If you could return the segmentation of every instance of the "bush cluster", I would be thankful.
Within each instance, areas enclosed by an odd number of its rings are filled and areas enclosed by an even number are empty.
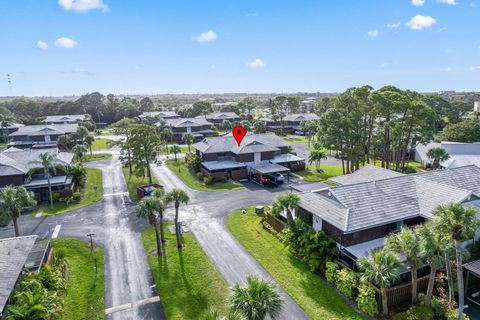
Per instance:
[[[358,288],[358,295],[356,300],[359,308],[361,310],[368,315],[372,317],[378,313],[378,306],[376,298],[375,290],[371,286],[366,283],[362,282]]]
[[[354,292],[355,287],[356,289],[357,283],[357,276],[352,272],[346,269],[342,269],[337,271],[335,278],[335,283],[338,289],[349,298],[353,298]]]

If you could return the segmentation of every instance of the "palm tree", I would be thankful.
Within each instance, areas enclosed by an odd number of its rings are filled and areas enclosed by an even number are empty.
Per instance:
[[[89,132],[87,128],[83,126],[79,126],[77,129],[76,134],[82,143],[84,142],[85,136],[86,138],[89,134]]]
[[[445,250],[445,242],[440,233],[436,231],[435,226],[431,223],[427,223],[420,225],[416,228],[420,241],[420,256],[425,257],[430,267],[429,281],[425,298],[425,305],[430,306],[437,270],[443,266],[445,262],[444,252]]]
[[[455,247],[457,270],[458,292],[458,314],[457,319],[463,319],[464,297],[463,269],[462,260],[462,249],[461,245],[462,241],[470,240],[474,237],[476,229],[480,224],[477,216],[477,210],[473,208],[467,208],[457,203],[453,203],[448,205],[440,206],[433,211],[433,215],[437,218],[435,222],[439,231],[449,239],[454,242]]]
[[[428,150],[426,154],[428,158],[433,160],[432,167],[435,170],[439,168],[440,167],[440,163],[445,161],[449,159],[450,157],[446,150],[440,147],[435,147],[437,148],[432,148]]]
[[[269,316],[272,320],[279,316],[283,306],[283,301],[274,284],[268,281],[263,280],[250,275],[247,278],[247,282],[245,287],[241,287],[237,284],[233,286],[229,300],[229,305],[232,310],[242,313],[248,320],[262,320]]]
[[[188,146],[188,150],[190,154],[191,151],[191,145],[194,141],[194,136],[190,133],[186,133],[183,138],[183,140]]]
[[[42,291],[31,292],[27,291],[21,291],[14,296],[17,301],[17,305],[7,307],[7,316],[4,318],[7,320],[35,320],[46,319],[48,313],[47,306],[43,303]]]
[[[406,259],[406,263],[411,273],[411,285],[412,305],[416,303],[417,297],[417,268],[422,267],[422,260],[419,256],[420,248],[420,242],[417,233],[413,230],[407,227],[403,227],[399,233],[391,235],[387,238],[387,248],[392,250],[397,253],[405,255]]]
[[[357,262],[362,272],[361,276],[362,280],[375,283],[380,287],[382,298],[382,309],[384,315],[388,315],[388,298],[386,289],[391,286],[393,282],[399,278],[402,264],[397,254],[383,248],[381,249],[374,249],[369,251],[369,259],[361,258]]]
[[[272,214],[277,215],[281,212],[285,210],[287,214],[287,224],[291,224],[293,220],[292,211],[293,209],[297,209],[300,201],[300,197],[296,194],[289,192],[289,193],[282,195],[279,196],[273,201],[272,206]]]
[[[67,171],[68,175],[72,177],[72,183],[76,186],[80,186],[86,177],[87,176],[87,172],[85,166],[81,163],[67,167]]]
[[[232,125],[231,121],[227,120],[223,120],[221,126],[221,128],[225,130],[229,130],[232,129]]]
[[[188,203],[189,199],[189,197],[186,192],[180,189],[173,189],[173,190],[166,194],[165,199],[166,203],[174,203],[175,211],[175,220],[174,218],[175,224],[176,236],[177,246],[178,248],[182,248],[182,244],[180,236],[180,232],[181,232],[179,225],[178,226],[179,207],[181,203],[186,204]]]
[[[309,160],[308,160],[310,164],[315,163],[316,169],[318,172],[320,169],[320,164],[321,160],[326,160],[327,158],[327,150],[323,149],[318,149],[320,150],[315,150],[311,152],[309,156]]]
[[[18,219],[24,207],[31,207],[36,205],[36,201],[32,198],[30,193],[23,187],[18,187],[16,188],[9,186],[0,191],[0,215],[12,219],[14,225],[15,235],[17,237],[20,235],[17,218]]]
[[[173,154],[174,152],[175,162],[177,162],[177,154],[181,152],[181,151],[180,147],[176,144],[170,147],[170,150]]]
[[[160,198],[156,197],[144,197],[137,205],[136,209],[136,213],[137,217],[144,218],[148,219],[150,224],[154,226],[156,238],[157,250],[157,255],[163,255],[161,244],[161,239],[159,233],[156,213],[165,211],[165,206],[163,202]],[[163,231],[163,225],[162,228]]]
[[[51,173],[52,171],[55,176],[57,168],[62,168],[62,167],[57,160],[57,154],[56,154],[48,152],[44,153],[39,154],[39,161],[34,161],[32,162],[40,164],[43,169],[44,173],[44,177],[47,179],[49,194],[50,202],[50,206],[53,207],[53,200],[51,184],[51,179],[50,181],[51,176],[50,171]],[[36,169],[31,169],[34,170]]]
[[[85,143],[88,147],[90,152],[90,155],[92,155],[92,145],[95,140],[95,137],[92,135],[87,135],[85,138]]]
[[[241,313],[237,312],[230,311],[227,316],[221,316],[217,309],[213,309],[215,308],[211,308],[199,319],[204,320],[247,320]]]
[[[0,127],[2,130],[2,137],[5,143],[8,139],[8,134],[7,129],[9,126],[13,124],[14,118],[13,116],[8,114],[0,113]]]
[[[62,146],[65,150],[69,150],[70,145],[71,141],[70,137],[69,136],[64,134],[64,135],[59,136],[57,140],[57,144],[60,146]]]
[[[159,218],[161,242],[163,243],[167,242],[166,241],[164,233],[164,213],[165,207],[164,205],[163,210],[159,210],[162,208],[156,208],[158,209],[157,213]],[[165,193],[163,189],[156,189],[153,194],[153,196],[160,199],[165,203],[164,199],[165,195]]]
[[[74,155],[75,158],[77,162],[82,162],[84,158],[84,156],[87,152],[87,148],[84,145],[78,144],[71,149],[71,151]]]

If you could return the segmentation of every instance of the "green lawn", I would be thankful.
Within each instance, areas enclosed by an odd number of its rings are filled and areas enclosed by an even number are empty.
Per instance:
[[[92,155],[88,154],[85,156],[85,160],[86,162],[93,161],[108,159],[112,157],[112,154],[108,153],[93,153]]]
[[[296,302],[308,315],[314,319],[363,319],[348,304],[347,302],[319,277],[308,270],[303,263],[296,259],[283,245],[276,237],[266,231],[259,225],[261,218],[254,213],[254,207],[249,207],[246,214],[241,214],[241,210],[237,210],[228,217],[227,223],[230,231],[249,252]]]
[[[100,135],[96,135],[99,136],[108,136],[115,135],[112,132],[106,129],[100,129],[101,132]]]
[[[141,185],[149,184],[148,178],[145,174],[145,177],[139,177],[135,176],[135,174],[130,175],[129,171],[129,167],[128,166],[122,168],[125,179],[131,200],[134,202],[138,202],[137,190],[136,188]],[[152,171],[152,181],[153,183],[157,183],[156,177],[155,176]],[[135,169],[133,167],[133,173]]]
[[[68,277],[67,282],[67,292],[65,299],[63,320],[105,319],[104,310],[104,259],[103,250],[99,248],[95,248],[91,258],[90,253],[89,243],[74,239],[54,239],[52,241],[54,250],[61,250],[65,252],[65,258],[68,264],[67,273]],[[98,273],[96,273],[95,268],[94,258],[96,259]]]
[[[163,245],[167,254],[159,257],[152,254],[156,252],[154,228],[150,227],[141,233],[148,256],[149,264],[156,283],[162,305],[167,319],[199,319],[202,314],[211,307],[219,310],[222,314],[226,314],[226,302],[229,290],[226,284],[196,240],[193,234],[187,233],[182,236],[185,246],[182,250],[176,249],[175,236],[165,229],[167,243]]]
[[[283,138],[286,142],[291,143],[297,143],[308,142],[308,139],[304,136],[291,135],[287,135],[287,136]]]
[[[294,173],[300,176],[306,181],[310,182],[323,181],[327,180],[330,178],[344,174],[343,173],[341,165],[336,165],[320,164],[321,172],[316,171],[315,165],[308,165],[306,170],[297,172]]]
[[[211,185],[207,185],[199,181],[191,174],[189,170],[186,166],[183,159],[178,159],[178,161],[172,160],[166,161],[167,167],[171,170],[188,186],[193,189],[205,191],[220,191],[241,189],[245,187],[239,183],[229,181],[224,183],[220,182],[215,183]]]
[[[103,189],[102,172],[100,169],[92,168],[87,168],[87,176],[85,184],[81,191],[82,197],[80,201],[76,203],[69,205],[65,203],[55,203],[52,209],[48,203],[45,207],[44,214],[49,215],[54,214],[58,214],[84,207],[102,199],[103,195]]]
[[[106,149],[110,147],[111,146],[107,143],[111,140],[103,138],[96,138],[94,142],[92,144],[92,150],[97,150]]]
[[[188,146],[180,146],[180,151],[181,149],[180,153],[184,153],[188,152]],[[173,153],[169,151],[170,152],[165,152],[167,151],[163,148],[162,147],[160,154],[169,154],[173,155]],[[190,148],[193,153],[193,147]]]

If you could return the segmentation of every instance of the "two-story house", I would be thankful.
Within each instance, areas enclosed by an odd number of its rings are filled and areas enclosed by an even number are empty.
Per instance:
[[[79,114],[77,115],[61,115],[47,116],[45,120],[43,121],[47,124],[72,124],[79,123],[90,120],[90,115],[88,114]]]
[[[163,123],[158,123],[157,126],[169,127],[172,131],[173,135],[173,140],[177,142],[183,141],[183,138],[186,133],[190,133],[194,136],[194,141],[199,141],[206,137],[217,135],[216,131],[212,129],[212,123],[208,121],[204,118],[179,118],[175,119],[165,119]]]
[[[57,147],[57,141],[59,136],[72,134],[76,132],[78,128],[77,122],[72,124],[58,124],[28,125],[20,127],[16,131],[8,135],[11,141],[8,144],[9,147],[26,148],[32,148],[36,149]]]
[[[318,120],[320,118],[316,114],[312,113],[302,113],[298,114],[289,114],[285,115],[282,119],[275,119],[275,120],[270,117],[261,118],[260,120],[264,122],[268,130],[275,132],[279,130],[283,130],[284,132],[289,133],[301,132],[302,128],[301,127],[301,122],[304,121],[314,120]]]
[[[180,115],[173,111],[153,111],[151,112],[144,112],[138,116],[140,120],[144,120],[149,118],[156,119],[175,119],[180,118]]]
[[[199,116],[196,118],[204,118],[211,123],[217,127],[221,127],[222,123],[226,120],[232,122],[239,121],[241,120],[239,116],[236,113],[232,112],[217,112],[219,113],[214,113],[208,114],[204,116]]]
[[[304,159],[288,153],[288,147],[290,146],[279,137],[272,133],[267,133],[263,134],[247,134],[239,146],[231,134],[223,136],[206,138],[200,142],[193,145],[196,151],[196,155],[202,160],[202,170],[205,175],[218,179],[224,177],[234,179],[238,179],[245,178],[252,174],[263,174],[286,173],[305,169],[305,163]]]

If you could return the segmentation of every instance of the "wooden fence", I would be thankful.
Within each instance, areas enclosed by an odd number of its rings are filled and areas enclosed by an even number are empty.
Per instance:
[[[393,306],[411,301],[411,281],[391,287],[387,289],[387,294],[388,306],[389,308]],[[417,293],[426,293],[428,285],[429,275],[427,275],[417,279]],[[378,287],[373,284],[369,283],[370,286],[375,290],[377,303],[380,313],[382,306],[382,298],[381,291]],[[352,269],[348,266],[340,261],[336,260],[336,262],[341,268],[345,268],[354,273],[360,278],[360,274]]]
[[[286,224],[277,218],[270,214],[271,213],[266,212],[264,218],[264,219],[275,231],[279,233],[283,231],[286,226]]]

